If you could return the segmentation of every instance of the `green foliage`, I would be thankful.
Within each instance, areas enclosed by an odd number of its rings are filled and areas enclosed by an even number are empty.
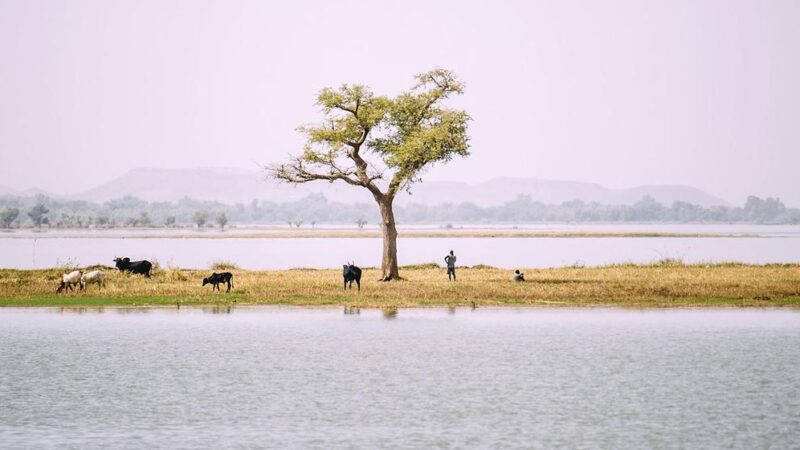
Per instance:
[[[441,267],[435,262],[429,262],[431,263],[426,263],[410,265],[401,266],[401,269],[406,270],[424,270],[437,269]]]
[[[19,214],[19,209],[15,207],[6,207],[0,214],[0,225],[3,228],[10,228],[11,224],[16,220]]]
[[[753,223],[776,224],[800,224],[800,209],[792,209],[781,206],[755,211],[737,207],[715,206],[706,208],[684,202],[675,202],[670,208],[647,196],[633,205],[609,205],[576,201],[564,202],[560,204],[548,204],[532,201],[529,196],[520,195],[513,200],[499,206],[481,207],[471,203],[428,205],[412,204],[396,208],[396,217],[404,223],[530,223],[539,222],[554,223],[593,222],[612,223],[616,222],[691,223]]]
[[[197,210],[192,216],[192,221],[196,224],[198,228],[202,228],[205,224],[207,220],[208,216],[208,213],[204,210]]]
[[[455,94],[463,94],[463,84],[459,82],[451,72],[443,70],[436,70],[417,76],[418,83],[412,91],[401,94],[391,103],[387,120],[387,131],[384,136],[369,142],[369,146],[383,156],[387,166],[397,169],[398,176],[391,184],[397,188],[406,188],[417,179],[418,174],[427,165],[437,162],[448,162],[454,155],[467,156],[469,147],[466,131],[470,118],[465,111],[447,109],[437,106],[444,100]]]
[[[240,269],[238,265],[232,262],[223,260],[213,260],[210,264],[210,269],[215,270],[233,270]]]
[[[139,226],[145,227],[150,226],[151,222],[151,221],[147,212],[146,211],[142,211],[139,216],[138,221]]]
[[[220,227],[220,228],[224,229],[225,225],[228,223],[228,219],[225,213],[226,212],[221,212],[216,216],[215,220],[216,222]]]
[[[438,162],[447,162],[455,156],[468,156],[467,125],[470,119],[466,112],[445,107],[443,103],[452,96],[463,93],[463,85],[451,71],[439,69],[416,76],[417,83],[412,89],[392,98],[374,95],[370,88],[362,85],[342,85],[338,89],[326,88],[319,93],[316,103],[323,108],[324,120],[319,124],[298,128],[307,137],[304,152],[290,163],[271,168],[273,176],[284,181],[299,183],[317,180],[342,181],[367,188],[375,195],[393,198],[400,189],[409,189],[426,167]]]
[[[502,205],[483,207],[470,203],[448,203],[435,205],[411,204],[394,207],[398,223],[453,224],[507,223],[512,224],[541,222],[558,223],[602,222],[741,223],[786,224],[800,224],[800,209],[786,207],[775,199],[768,208],[757,208],[761,199],[754,197],[743,207],[716,206],[707,208],[684,202],[675,202],[670,207],[648,199],[629,205],[610,205],[572,201],[559,204],[546,204],[534,201],[530,197],[521,195]],[[196,224],[192,218],[199,210],[224,212],[228,223],[267,224],[284,224],[288,222],[317,223],[359,224],[380,223],[380,218],[375,208],[363,203],[348,204],[329,201],[320,194],[313,194],[296,201],[280,203],[256,200],[246,204],[226,205],[218,202],[202,201],[185,198],[177,202],[149,202],[131,198],[130,207],[122,208],[119,200],[102,204],[70,200],[47,200],[48,216],[55,217],[54,226],[74,228],[81,227],[109,228],[127,223],[138,226],[142,211],[146,211],[151,223],[172,226],[179,224]],[[37,203],[35,198],[0,197],[0,226],[3,214],[8,209],[23,211],[32,209]],[[15,219],[22,226],[35,225],[28,216],[21,214]]]
[[[775,198],[760,199],[760,198],[753,196],[749,196],[744,207],[744,213],[752,220],[761,222],[764,221],[771,221],[785,212],[786,208],[779,199]]]
[[[32,221],[35,226],[41,229],[41,225],[49,222],[46,215],[50,210],[42,203],[37,203],[28,213],[28,215]]]

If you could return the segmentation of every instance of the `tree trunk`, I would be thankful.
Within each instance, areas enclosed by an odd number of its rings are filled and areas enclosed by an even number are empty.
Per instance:
[[[397,252],[397,233],[393,210],[393,198],[385,196],[377,199],[381,215],[382,223],[383,248],[382,259],[382,276],[381,281],[387,281],[400,279],[398,267]]]

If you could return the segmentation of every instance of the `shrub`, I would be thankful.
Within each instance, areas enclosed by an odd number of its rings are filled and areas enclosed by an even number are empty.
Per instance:
[[[230,270],[239,269],[238,265],[233,262],[222,260],[213,260],[210,264],[210,268],[213,270]]]

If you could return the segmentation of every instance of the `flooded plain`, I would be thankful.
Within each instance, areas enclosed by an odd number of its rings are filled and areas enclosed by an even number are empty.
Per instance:
[[[476,309],[403,309],[387,315],[376,309],[346,316],[340,309],[248,308],[221,307],[202,309],[0,309],[0,448],[185,448],[190,447],[355,448],[792,448],[800,439],[800,310],[756,310]]]
[[[514,238],[458,237],[399,238],[398,255],[402,264],[443,263],[443,257],[451,248],[458,256],[459,265],[485,264],[503,268],[536,268],[570,266],[592,266],[622,263],[649,263],[665,259],[678,259],[688,263],[724,262],[765,263],[790,263],[800,261],[800,226],[717,225],[573,225],[543,226],[520,228],[550,232],[576,232],[719,233],[727,237],[536,237]],[[25,269],[46,268],[68,264],[82,266],[111,263],[113,258],[120,256],[157,261],[162,267],[207,268],[215,260],[229,261],[244,269],[285,269],[302,267],[337,268],[347,260],[366,267],[380,266],[381,238],[239,238],[234,236],[253,230],[227,230],[222,238],[208,238],[221,234],[213,231],[195,232],[180,230],[112,230],[108,231],[20,232],[0,234],[0,267]],[[148,238],[148,233],[168,236],[180,232],[183,237]]]

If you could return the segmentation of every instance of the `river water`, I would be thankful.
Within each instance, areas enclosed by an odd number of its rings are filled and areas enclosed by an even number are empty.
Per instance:
[[[263,308],[58,310],[0,308],[0,447],[13,448],[472,448],[796,448],[800,439],[800,310],[674,310],[556,309],[400,310],[395,317],[364,309],[359,315],[345,315],[338,309]]]
[[[667,258],[680,259],[687,263],[724,262],[767,263],[800,262],[800,226],[708,225],[638,225],[576,226],[563,225],[530,227],[542,231],[717,233],[752,236],[757,237],[643,238],[613,237],[559,238],[399,238],[398,255],[401,264],[443,263],[444,254],[453,249],[461,266],[484,264],[506,268],[537,268],[582,265],[592,266],[620,263],[649,263]],[[178,233],[174,230],[137,231],[114,230],[90,232],[53,232],[43,233],[19,232],[0,235],[0,267],[25,269],[72,265],[111,264],[114,258],[120,256],[158,261],[162,267],[207,268],[215,260],[229,261],[245,269],[283,269],[303,267],[324,268],[338,268],[348,260],[365,267],[379,266],[383,242],[378,238],[232,238],[216,239],[202,238],[145,238],[146,233]],[[226,236],[234,236],[243,230],[231,230]],[[202,232],[206,237],[215,232]]]

